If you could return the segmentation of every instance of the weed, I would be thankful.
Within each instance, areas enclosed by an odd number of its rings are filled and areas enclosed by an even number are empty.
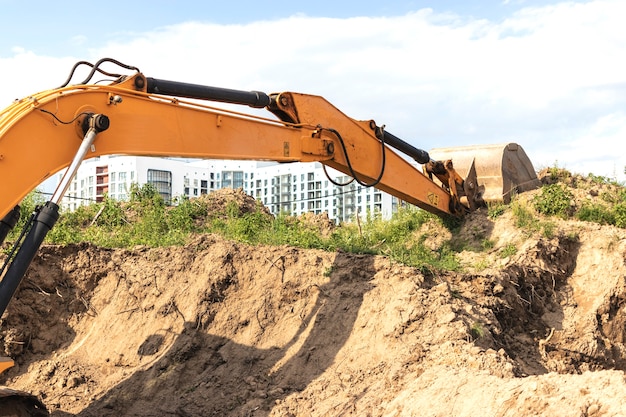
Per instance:
[[[591,173],[586,177],[590,180],[590,181],[596,184],[603,185],[605,184],[617,186],[621,186],[624,184],[622,184],[615,179],[604,176],[595,175]]]
[[[489,263],[487,259],[483,259],[479,261],[474,265],[474,268],[479,271],[482,271],[489,267]]]
[[[536,211],[545,215],[554,215],[562,218],[566,218],[570,216],[572,211],[572,206],[573,194],[560,184],[553,184],[542,187],[541,192],[534,197],[533,204]]]
[[[618,204],[616,204],[613,208],[613,212],[615,220],[615,226],[622,228],[626,228],[626,202],[622,202]]]
[[[512,203],[512,209],[515,220],[515,224],[518,228],[527,230],[530,232],[534,232],[540,230],[540,224],[538,219],[534,215],[529,208],[517,200]]]
[[[482,323],[477,321],[473,322],[470,328],[470,334],[473,340],[481,339],[485,334],[485,330]]]
[[[594,203],[586,203],[580,208],[576,214],[576,216],[579,220],[598,223],[601,224],[615,224],[615,216],[608,207],[600,204]]]
[[[495,242],[493,240],[487,239],[483,239],[481,242],[481,246],[484,250],[488,250],[493,248],[495,246]]]
[[[500,252],[500,257],[504,259],[509,257],[517,253],[517,247],[513,244],[507,244]]]
[[[543,236],[549,239],[553,238],[555,235],[557,229],[557,225],[554,223],[549,221],[545,221],[541,223],[541,227],[543,232]]]
[[[503,203],[489,203],[487,207],[488,211],[488,217],[493,220],[494,220],[502,215],[506,211],[506,207],[508,207]]]

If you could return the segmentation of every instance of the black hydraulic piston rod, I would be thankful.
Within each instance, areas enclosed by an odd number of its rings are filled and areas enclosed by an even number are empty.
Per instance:
[[[237,104],[247,105],[254,108],[263,108],[270,104],[270,97],[265,93],[257,91],[245,91],[178,82],[151,78],[147,78],[147,93],[206,100]]]
[[[413,158],[417,162],[421,164],[425,164],[430,161],[430,157],[427,151],[417,148],[392,134],[384,130],[384,134],[383,138],[385,143],[386,144],[392,147]]]
[[[270,97],[265,93],[258,91],[247,91],[208,86],[172,81],[157,79],[148,77],[147,79],[147,93],[189,98],[222,102],[226,103],[247,105],[256,108],[263,108],[268,106],[271,101]],[[425,151],[417,148],[402,140],[390,133],[385,131],[384,134],[384,142],[389,145],[411,157],[419,163],[424,164],[430,161],[429,154]]]

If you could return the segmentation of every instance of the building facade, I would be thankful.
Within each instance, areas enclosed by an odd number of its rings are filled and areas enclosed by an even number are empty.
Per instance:
[[[131,185],[135,183],[139,185],[152,184],[168,204],[175,204],[180,198],[193,198],[223,188],[242,188],[245,193],[260,201],[275,215],[282,213],[297,215],[309,212],[318,214],[326,212],[330,219],[338,223],[352,220],[355,215],[377,215],[388,219],[397,209],[398,199],[375,188],[361,186],[340,172],[329,168],[325,172],[320,162],[279,164],[271,162],[216,160],[191,160],[129,156],[104,156],[83,161],[62,202],[62,207],[67,210],[74,210],[81,205],[102,201],[106,197],[123,201],[128,199]]]

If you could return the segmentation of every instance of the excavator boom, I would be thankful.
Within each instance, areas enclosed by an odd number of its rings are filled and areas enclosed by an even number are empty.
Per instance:
[[[157,95],[148,91],[163,92],[161,85],[176,86],[174,82],[157,82],[138,73],[112,85],[79,85],[47,91],[17,102],[0,114],[0,178],[13,178],[5,182],[0,200],[0,218],[9,212],[26,194],[55,173],[68,166],[80,145],[84,133],[84,123],[90,115],[102,115],[108,119],[111,127],[101,132],[86,156],[93,157],[110,154],[121,154],[218,159],[267,160],[281,162],[303,162],[318,161],[409,202],[439,215],[463,215],[451,210],[449,193],[428,179],[412,164],[387,145],[413,149],[416,157],[425,162],[429,155],[386,132],[372,121],[357,121],[346,116],[322,97],[290,92],[264,96],[260,93],[250,93],[269,105],[265,106],[281,120],[262,118],[211,107],[176,97]],[[193,98],[202,97],[206,99],[242,103],[232,95],[241,95],[244,91],[212,89],[214,95],[185,94]],[[192,88],[186,83],[178,89],[188,93]]]

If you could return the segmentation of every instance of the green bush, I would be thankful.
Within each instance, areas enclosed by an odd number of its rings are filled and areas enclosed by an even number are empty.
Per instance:
[[[616,204],[613,208],[613,213],[615,221],[615,226],[622,228],[626,228],[626,202],[621,202],[623,203]]]
[[[572,211],[572,206],[573,194],[559,183],[543,186],[540,193],[535,196],[533,200],[533,204],[536,211],[545,215],[551,215],[566,218],[570,216]]]
[[[608,224],[615,225],[615,216],[611,209],[606,206],[600,204],[592,203],[585,204],[577,211],[576,216],[579,220],[597,223],[602,224]]]

